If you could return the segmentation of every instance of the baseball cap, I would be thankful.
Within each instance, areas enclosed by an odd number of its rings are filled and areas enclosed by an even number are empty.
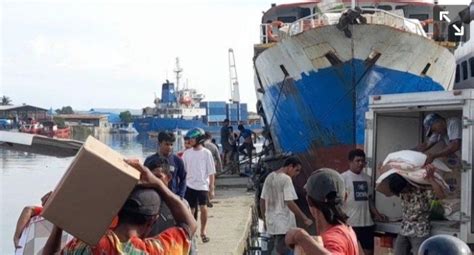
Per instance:
[[[345,192],[345,188],[344,181],[338,172],[332,169],[328,168],[323,168],[316,171],[308,178],[305,188],[309,197],[318,202],[326,202],[328,198],[328,195],[335,192],[336,197],[336,201],[338,200],[342,203],[344,196]]]
[[[141,187],[136,187],[129,196],[126,201],[122,209],[124,211],[136,214],[148,216],[153,216],[158,215],[161,203],[161,199],[158,193],[154,189]]]
[[[423,122],[423,125],[425,129],[425,133],[427,137],[431,136],[432,133],[431,130],[432,125],[437,121],[441,119],[443,119],[439,114],[433,113],[429,113],[431,114],[426,115]]]

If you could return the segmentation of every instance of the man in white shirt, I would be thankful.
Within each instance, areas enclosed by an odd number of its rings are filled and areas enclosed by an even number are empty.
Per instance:
[[[341,174],[345,184],[347,195],[347,199],[343,209],[349,218],[347,223],[352,226],[363,249],[366,255],[372,255],[374,247],[374,223],[372,219],[372,215],[377,220],[384,220],[385,216],[379,213],[375,207],[372,199],[373,191],[370,178],[363,170],[366,164],[366,157],[364,151],[360,149],[357,149],[350,151],[348,156],[350,169]]]
[[[263,187],[260,199],[260,207],[265,224],[267,233],[271,235],[271,239],[269,245],[269,250],[274,254],[285,254],[288,250],[285,244],[285,235],[288,230],[296,227],[296,222],[295,215],[302,219],[307,227],[312,224],[312,220],[307,217],[299,208],[295,202],[298,198],[292,182],[291,178],[299,174],[301,170],[301,161],[295,157],[289,157],[284,163],[283,167],[269,174],[266,178]]]
[[[206,231],[208,214],[207,207],[208,198],[211,199],[214,197],[214,184],[216,171],[213,157],[211,152],[202,146],[205,140],[205,135],[204,130],[197,128],[188,131],[184,138],[188,141],[191,148],[184,151],[183,156],[184,165],[187,172],[186,181],[187,187],[185,197],[189,204],[193,213],[194,214],[197,209],[198,204],[199,205],[201,225],[201,240],[205,243],[210,241]]]
[[[426,164],[432,163],[433,160],[440,157],[445,157],[455,153],[460,158],[461,141],[462,135],[462,126],[461,119],[455,117],[446,119],[438,114],[434,113],[429,113],[425,118],[423,124],[425,129],[425,133],[428,138],[424,143],[419,145],[417,148],[419,151],[424,152],[428,150],[432,147],[438,142],[443,141],[447,145],[444,149],[438,152],[432,153],[427,154]]]

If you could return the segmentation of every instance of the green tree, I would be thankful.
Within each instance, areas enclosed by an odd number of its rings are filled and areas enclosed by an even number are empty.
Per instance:
[[[4,95],[1,99],[1,105],[11,105],[12,100],[8,97]]]
[[[132,122],[133,119],[131,114],[130,111],[124,111],[123,113],[122,111],[119,115],[120,118],[123,123],[128,123]]]
[[[56,109],[55,112],[58,114],[74,114],[74,112],[71,106],[64,106],[60,109]]]

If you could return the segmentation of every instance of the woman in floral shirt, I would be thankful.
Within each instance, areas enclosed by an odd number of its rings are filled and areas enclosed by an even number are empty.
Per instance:
[[[395,255],[416,254],[418,253],[418,249],[422,242],[430,236],[430,222],[429,218],[431,201],[436,198],[441,199],[445,198],[445,192],[441,185],[436,182],[434,178],[434,173],[435,169],[432,165],[428,165],[425,167],[427,172],[425,178],[431,183],[431,189],[425,189],[413,186],[409,183],[401,176],[397,174],[393,174],[387,178],[388,180],[391,191],[395,194],[400,196],[401,200],[402,214],[402,220],[401,229],[395,244]]]

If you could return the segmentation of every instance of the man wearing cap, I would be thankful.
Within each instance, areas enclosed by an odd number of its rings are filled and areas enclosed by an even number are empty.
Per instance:
[[[428,138],[427,141],[417,147],[418,151],[425,152],[435,145],[435,144],[443,140],[446,145],[444,149],[438,152],[430,153],[427,154],[426,164],[430,163],[435,159],[441,157],[445,157],[455,153],[460,156],[461,143],[462,133],[462,124],[460,119],[455,117],[450,118],[446,119],[438,114],[434,113],[429,113],[425,118],[423,124],[425,129],[425,133]]]
[[[311,225],[312,221],[301,211],[295,202],[298,198],[292,182],[291,178],[299,174],[301,170],[301,163],[296,157],[289,157],[284,163],[282,168],[269,174],[265,180],[260,198],[260,208],[266,227],[267,233],[271,235],[269,250],[278,254],[286,254],[288,250],[284,242],[285,235],[288,230],[296,226],[296,222],[295,215],[302,219],[307,226]]]
[[[359,247],[356,235],[352,228],[347,223],[348,216],[343,212],[342,206],[346,195],[344,181],[337,171],[326,168],[315,171],[309,178],[305,186],[310,211],[316,222],[318,234],[316,237],[312,237],[304,230],[300,228],[291,229],[286,235],[285,240],[286,244],[291,247],[296,247],[303,250],[307,254],[315,255],[320,254],[355,255],[363,254]]]
[[[145,162],[144,165],[146,167],[156,176],[162,180],[166,186],[170,187],[170,183],[172,180],[172,172],[170,171],[170,167],[169,163],[167,159],[162,157],[155,157]],[[154,224],[148,236],[155,236],[157,235],[166,229],[175,225],[175,222],[170,210],[165,204],[161,204],[159,219]]]
[[[108,230],[96,245],[92,246],[85,243],[78,239],[73,239],[61,250],[61,254],[179,254],[188,254],[190,247],[190,238],[196,230],[197,224],[192,215],[180,198],[173,193],[166,185],[147,168],[141,165],[136,161],[128,161],[126,162],[141,172],[141,186],[134,189],[118,213],[119,219],[117,227],[112,230]],[[145,238],[150,231],[153,224],[158,218],[161,201],[164,201],[170,210],[178,226],[168,229],[157,236],[150,238]],[[55,226],[43,250],[44,255],[56,254],[60,249],[62,230]]]
[[[186,189],[186,179],[187,173],[184,166],[183,160],[178,156],[173,153],[173,146],[176,140],[175,135],[171,132],[160,132],[158,135],[158,146],[159,144],[158,152],[146,158],[144,165],[147,166],[151,161],[155,161],[161,158],[167,159],[172,177],[169,186],[173,192],[182,198],[184,198],[185,193]]]
[[[173,177],[168,160],[164,158],[155,157],[147,162],[145,165],[152,173],[163,181],[166,186],[170,187],[169,183],[171,182]],[[146,237],[152,237],[156,236],[167,229],[175,226],[176,223],[170,210],[167,205],[162,203],[160,209],[159,217],[154,223],[150,232]],[[197,249],[196,238],[191,237],[190,255],[197,254]],[[191,210],[188,204],[185,199],[181,199],[187,206],[190,212]]]

